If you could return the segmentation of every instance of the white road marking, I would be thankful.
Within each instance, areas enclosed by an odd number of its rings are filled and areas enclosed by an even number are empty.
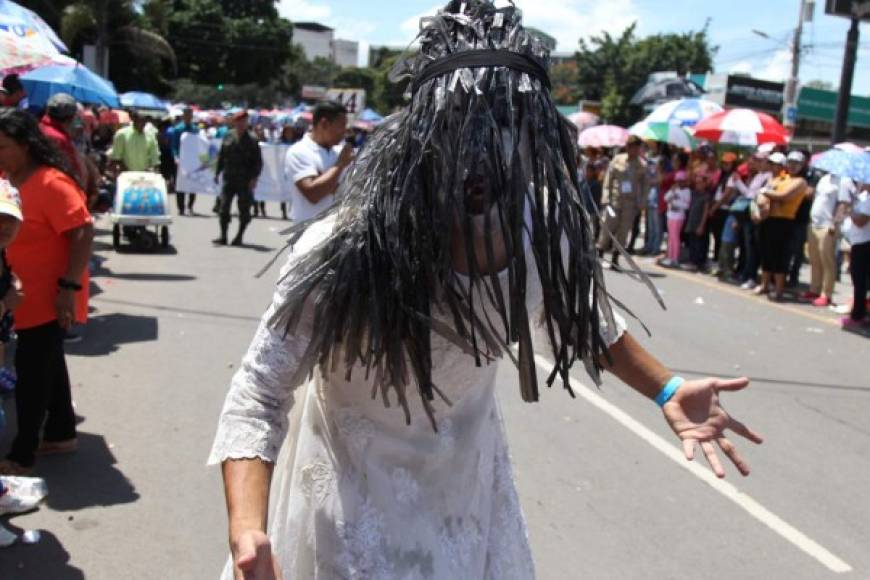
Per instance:
[[[769,510],[729,482],[719,479],[707,468],[698,464],[698,455],[694,462],[687,461],[681,451],[654,432],[586,386],[572,381],[572,387],[575,393],[602,411],[655,448],[682,468],[687,470],[737,505],[802,551],[815,559],[833,572],[842,574],[853,570],[851,566],[822,546]],[[539,366],[548,370],[553,368],[554,364],[542,356],[536,354],[536,360]]]

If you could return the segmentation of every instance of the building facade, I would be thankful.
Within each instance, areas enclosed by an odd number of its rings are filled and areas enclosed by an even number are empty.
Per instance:
[[[357,42],[335,38],[334,29],[318,23],[310,22],[295,22],[293,42],[301,47],[307,59],[311,61],[317,58],[326,59],[342,67],[354,67],[358,66],[359,46]]]

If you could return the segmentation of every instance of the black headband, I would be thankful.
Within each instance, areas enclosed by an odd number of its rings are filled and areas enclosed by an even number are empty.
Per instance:
[[[548,73],[545,67],[534,57],[507,50],[477,49],[475,50],[463,51],[446,56],[437,60],[425,67],[419,77],[415,79],[412,88],[412,93],[416,93],[423,84],[436,77],[464,68],[485,68],[504,67],[528,74],[537,78],[550,90],[551,85]]]

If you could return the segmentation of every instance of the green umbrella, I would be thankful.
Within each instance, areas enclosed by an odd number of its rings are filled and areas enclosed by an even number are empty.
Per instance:
[[[697,147],[697,142],[691,134],[685,129],[677,125],[666,123],[651,123],[646,121],[642,121],[632,126],[629,130],[630,134],[637,136],[645,140],[664,142],[681,148],[693,150]]]

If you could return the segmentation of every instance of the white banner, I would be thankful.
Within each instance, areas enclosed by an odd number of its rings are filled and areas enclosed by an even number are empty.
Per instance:
[[[181,192],[215,196],[219,195],[222,189],[222,182],[215,183],[215,171],[222,140],[214,138],[210,139],[201,134],[186,133],[181,137],[179,166],[176,184],[176,190]],[[289,201],[290,197],[289,187],[284,178],[284,161],[289,145],[261,143],[260,146],[264,164],[255,192],[255,199],[262,201]]]

